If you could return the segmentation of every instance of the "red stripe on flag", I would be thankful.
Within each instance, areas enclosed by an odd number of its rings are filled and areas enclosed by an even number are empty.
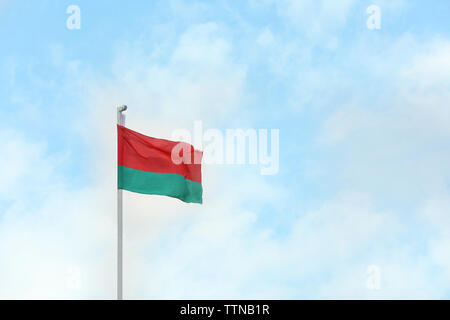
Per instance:
[[[178,164],[174,163],[171,156],[173,147],[181,143],[167,140],[154,138],[146,136],[117,124],[118,132],[118,165],[133,169],[151,172],[164,173],[174,173],[182,175],[189,180],[201,183],[201,164],[202,152],[194,149],[192,145],[185,143],[191,150],[191,164],[184,163]],[[195,156],[198,160],[199,164],[194,163]]]

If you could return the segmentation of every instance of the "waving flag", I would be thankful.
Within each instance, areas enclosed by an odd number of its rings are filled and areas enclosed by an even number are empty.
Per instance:
[[[163,195],[177,198],[185,202],[198,203],[202,203],[201,164],[202,152],[194,149],[192,145],[182,142],[177,142],[149,137],[129,129],[121,125],[117,125],[118,133],[118,188],[121,189],[144,194]],[[172,153],[175,149],[176,158],[174,162]]]

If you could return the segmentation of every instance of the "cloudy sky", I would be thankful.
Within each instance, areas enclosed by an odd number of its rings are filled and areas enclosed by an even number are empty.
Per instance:
[[[0,298],[115,299],[116,282],[116,105],[128,104],[127,126],[150,136],[169,138],[176,129],[192,130],[194,121],[201,119],[204,129],[279,129],[279,172],[275,175],[261,175],[258,165],[204,165],[203,169],[204,205],[186,204],[171,198],[124,193],[124,297],[136,299],[221,298],[277,299],[322,298],[450,298],[450,30],[449,26],[450,4],[447,0],[422,1],[382,0],[327,0],[173,1],[0,0],[0,151]],[[381,29],[368,29],[368,6],[375,5],[381,10]],[[68,29],[69,5],[80,7],[80,29]]]

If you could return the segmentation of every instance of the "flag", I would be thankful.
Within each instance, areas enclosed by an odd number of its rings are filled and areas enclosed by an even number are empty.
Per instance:
[[[118,188],[142,194],[163,195],[177,198],[185,202],[198,203],[202,203],[201,164],[202,152],[194,149],[192,145],[182,142],[177,142],[161,139],[146,136],[117,124],[118,134]],[[172,154],[175,147],[175,160],[174,162]]]

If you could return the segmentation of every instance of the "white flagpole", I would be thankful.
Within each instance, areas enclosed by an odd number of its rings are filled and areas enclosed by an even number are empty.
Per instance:
[[[117,191],[117,227],[118,225],[117,234],[117,294],[117,300],[123,300],[123,228],[122,209],[123,205],[122,200],[122,190],[118,188]],[[125,125],[125,118],[122,112],[127,111],[127,105],[122,105],[117,108],[117,123],[120,125]]]

